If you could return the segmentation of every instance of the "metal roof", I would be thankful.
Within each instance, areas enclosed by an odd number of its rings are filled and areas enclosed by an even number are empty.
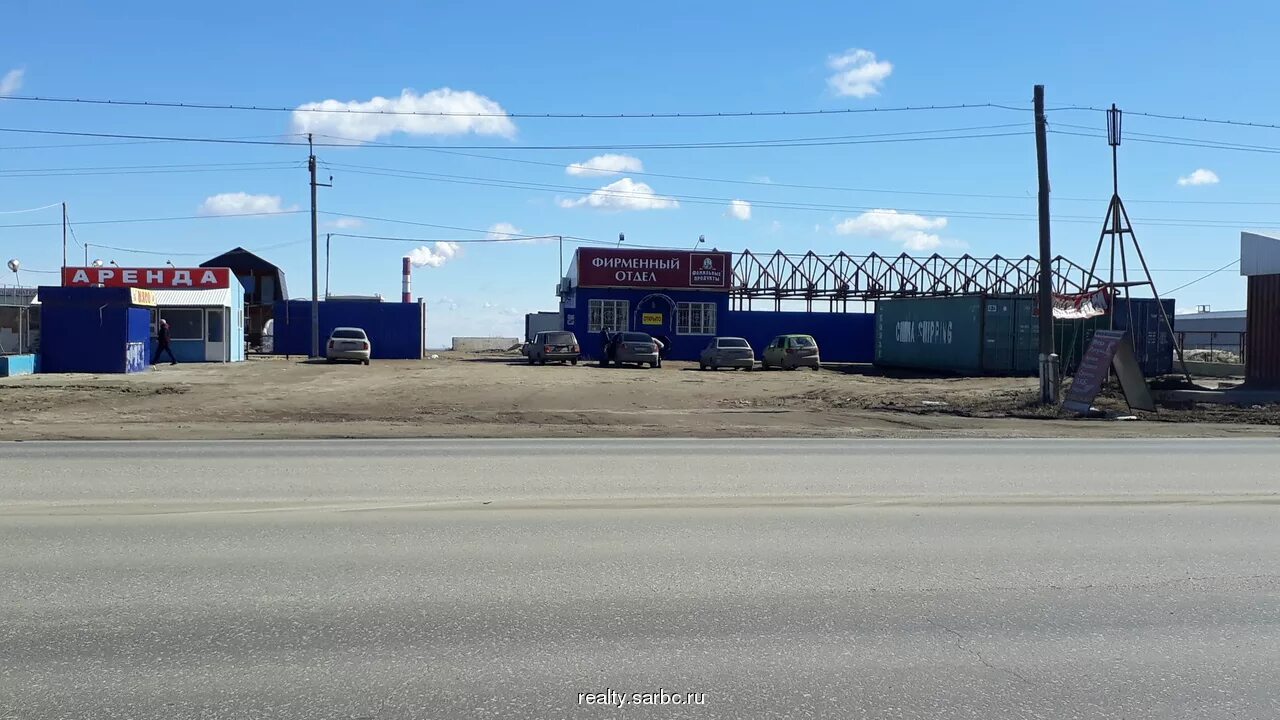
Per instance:
[[[1190,320],[1235,319],[1242,319],[1246,317],[1247,310],[1230,310],[1226,311],[1216,311],[1185,313],[1175,315],[1178,321]]]
[[[232,289],[228,288],[212,289],[158,289],[153,291],[156,305],[161,307],[172,306],[228,307],[232,305]]]
[[[1245,231],[1240,233],[1240,275],[1245,276],[1280,274],[1280,238],[1265,234]]]

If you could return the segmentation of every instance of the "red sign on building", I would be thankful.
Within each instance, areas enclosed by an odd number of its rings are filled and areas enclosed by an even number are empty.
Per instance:
[[[729,288],[731,269],[731,254],[727,252],[698,252],[671,250],[634,250],[599,248],[580,248],[578,252],[578,285],[585,287],[627,287],[683,289],[725,289]]]
[[[232,273],[230,268],[125,268],[124,267],[64,267],[62,271],[62,286],[85,286],[130,287],[153,289],[211,289],[231,287]]]

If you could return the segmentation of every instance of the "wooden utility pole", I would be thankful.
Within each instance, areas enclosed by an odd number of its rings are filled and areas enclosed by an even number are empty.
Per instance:
[[[316,177],[317,164],[312,143],[312,134],[308,133],[309,158],[308,163],[310,178],[311,222],[311,348],[310,357],[317,359],[320,355],[319,311],[318,289],[318,233],[317,210],[317,187],[331,187],[332,183],[318,183]]]
[[[1047,123],[1044,106],[1044,85],[1034,85],[1035,134],[1037,155],[1038,190],[1039,254],[1039,270],[1038,291],[1040,386],[1041,403],[1056,404],[1059,394],[1059,374],[1058,359],[1054,348],[1052,300],[1051,244],[1048,161],[1047,156]]]

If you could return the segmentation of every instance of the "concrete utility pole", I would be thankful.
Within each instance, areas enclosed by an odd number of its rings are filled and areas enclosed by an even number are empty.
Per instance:
[[[317,164],[312,143],[312,134],[308,133],[309,158],[308,163],[310,178],[311,222],[311,348],[310,357],[317,359],[320,355],[318,281],[318,233],[317,210],[317,187],[331,187],[332,183],[318,183],[316,179]]]
[[[1058,357],[1055,353],[1053,332],[1052,295],[1050,212],[1049,195],[1050,189],[1047,154],[1047,123],[1044,106],[1044,85],[1034,85],[1035,132],[1037,155],[1038,186],[1039,255],[1038,305],[1039,325],[1039,369],[1041,402],[1045,404],[1057,403],[1059,394],[1059,376]]]
[[[62,266],[63,268],[67,267],[67,241],[68,221],[66,204],[64,201],[61,205],[62,213]]]

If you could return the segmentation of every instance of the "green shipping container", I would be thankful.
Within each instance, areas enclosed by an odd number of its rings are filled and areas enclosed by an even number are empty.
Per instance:
[[[876,365],[933,370],[962,374],[1038,375],[1039,349],[1039,323],[1034,295],[975,295],[948,297],[901,299],[878,302],[876,314]],[[1064,374],[1072,373],[1078,365],[1094,329],[1108,327],[1108,319],[1104,316],[1083,320],[1054,320],[1055,346]]]
[[[876,303],[876,344],[875,363],[882,366],[922,369],[961,373],[982,373],[984,295],[883,300]]]

